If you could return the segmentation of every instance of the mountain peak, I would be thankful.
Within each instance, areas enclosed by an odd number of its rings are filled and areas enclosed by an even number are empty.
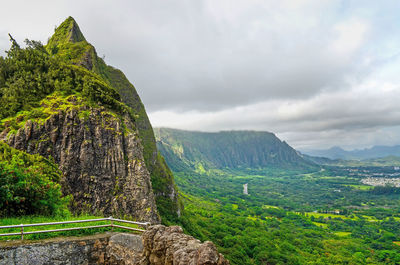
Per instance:
[[[55,29],[55,32],[48,42],[48,45],[53,46],[57,46],[55,45],[71,42],[69,43],[74,43],[83,41],[87,41],[86,40],[74,18],[70,16],[63,22],[62,24]]]

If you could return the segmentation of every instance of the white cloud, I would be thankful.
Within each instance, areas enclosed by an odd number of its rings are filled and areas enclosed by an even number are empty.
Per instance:
[[[9,1],[1,5],[4,10],[18,10],[18,12],[4,12],[0,18],[0,50],[9,49],[8,31],[21,43],[26,37],[45,42],[52,33],[55,25],[70,15],[75,17],[87,39],[95,46],[100,56],[105,55],[107,62],[121,69],[136,86],[154,125],[203,130],[240,129],[270,130],[297,146],[304,146],[381,144],[385,142],[394,142],[398,135],[399,111],[396,100],[399,96],[400,76],[397,71],[400,59],[398,16],[400,1],[371,1],[309,0],[238,0],[144,1],[105,0],[93,1],[63,0],[57,1],[41,0],[36,1]]]
[[[350,56],[355,52],[359,50],[359,49],[364,43],[366,36],[368,32],[368,27],[367,23],[358,19],[353,18],[348,21],[344,21],[339,23],[333,27],[335,35],[336,35],[336,39],[334,39],[330,48],[335,53],[343,57]]]
[[[234,129],[238,130],[247,129],[265,130],[274,132],[297,147],[309,147],[317,144],[326,146],[337,145],[359,147],[365,145],[371,145],[375,142],[382,144],[393,144],[396,135],[400,134],[398,127],[400,123],[400,109],[397,102],[400,97],[400,86],[392,83],[383,83],[367,80],[366,82],[356,85],[348,90],[328,91],[317,95],[309,99],[286,100],[286,99],[267,101],[240,107],[236,107],[220,111],[204,112],[184,112],[160,111],[150,113],[150,118],[155,126],[197,130],[210,130],[214,131]]]

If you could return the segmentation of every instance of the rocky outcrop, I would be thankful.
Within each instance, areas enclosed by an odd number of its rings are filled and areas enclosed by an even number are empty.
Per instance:
[[[106,83],[110,85],[120,94],[122,102],[131,108],[135,114],[135,127],[140,138],[143,149],[143,155],[146,166],[150,174],[154,193],[160,215],[166,219],[170,217],[174,218],[179,215],[183,207],[178,198],[178,194],[172,173],[157,149],[153,129],[146,113],[145,108],[134,86],[127,78],[122,71],[106,64],[102,58],[98,57],[94,46],[87,42],[78,25],[72,17],[68,17],[55,31],[54,35],[50,39],[46,47],[50,51],[56,53],[61,56],[66,60],[83,67],[99,75]]]
[[[144,260],[143,264],[150,265],[185,265],[189,264],[198,265],[228,265],[229,263],[222,254],[218,253],[214,244],[209,241],[202,243],[196,239],[183,233],[182,228],[178,226],[165,227],[161,225],[157,225],[149,228],[143,235],[144,253],[143,251]]]
[[[106,253],[105,257],[106,257],[107,264],[118,265],[130,265],[141,264],[146,261],[143,258],[143,246],[142,237],[139,235],[120,233],[110,237],[108,244],[106,248]]]
[[[222,255],[218,253],[214,244],[208,241],[203,243],[190,236],[183,234],[182,230],[179,226],[167,227],[160,225],[153,226],[141,235],[118,233],[111,233],[85,237],[81,238],[59,238],[34,242],[30,242],[20,241],[16,243],[0,242],[0,265],[11,265],[16,264],[20,265],[45,264],[96,264],[119,265],[229,265],[229,262]]]
[[[159,219],[157,211],[149,173],[144,162],[143,153],[143,148],[134,125],[129,117],[119,117],[102,107],[94,108],[84,106],[65,110],[60,110],[42,123],[29,121],[14,134],[7,135],[7,130],[0,135],[0,139],[4,140],[12,147],[34,154],[39,154],[45,157],[53,157],[63,174],[62,187],[64,195],[73,195],[71,210],[76,213],[85,212],[96,214],[119,216],[130,216],[137,220],[158,223]]]

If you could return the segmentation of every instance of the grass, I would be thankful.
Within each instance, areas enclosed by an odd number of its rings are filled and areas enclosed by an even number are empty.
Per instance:
[[[337,218],[346,219],[350,219],[354,220],[357,218],[353,218],[346,216],[338,214],[319,213],[311,212],[306,212],[306,215],[310,217],[313,216],[316,218],[322,217],[323,218],[329,218],[333,219]]]
[[[362,215],[363,218],[367,219],[367,221],[372,222],[378,222],[379,220],[374,216]]]
[[[58,217],[36,216],[28,216],[8,218],[4,218],[0,219],[0,226],[42,223],[55,222],[79,220],[90,219],[99,219],[103,217],[85,215],[75,217]],[[24,235],[24,239],[35,240],[63,236],[79,236],[92,235],[98,233],[103,233],[111,230],[110,226],[101,228],[91,228],[72,231],[68,231],[52,232],[36,234]],[[98,221],[83,223],[61,224],[45,226],[24,227],[24,232],[47,230],[61,229],[65,228],[84,227],[110,224],[110,221],[106,220],[107,221]],[[0,233],[19,233],[21,228],[7,228],[5,229],[0,229]],[[0,241],[9,240],[15,240],[20,239],[20,236],[6,236],[0,237]],[[137,225],[117,222],[114,222],[114,224],[135,228],[144,229]],[[130,231],[125,229],[114,228],[114,232],[125,232]]]
[[[351,187],[355,189],[360,190],[367,191],[372,189],[375,187],[368,185],[353,185],[347,184],[349,185],[342,185],[344,186]]]
[[[312,222],[313,224],[319,227],[326,229],[328,228],[328,225],[324,223],[314,222]]]
[[[271,205],[263,205],[262,208],[265,209],[270,209],[271,208],[276,209],[280,209],[280,207]]]
[[[350,235],[352,233],[350,232],[335,232],[334,234],[338,236],[339,237],[346,237]]]

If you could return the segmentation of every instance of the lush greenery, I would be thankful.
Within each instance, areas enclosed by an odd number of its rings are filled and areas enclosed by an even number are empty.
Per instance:
[[[39,214],[50,215],[63,215],[67,213],[68,197],[62,197],[60,183],[61,174],[57,167],[53,162],[38,155],[31,155],[15,149],[0,141],[0,216],[7,216]]]
[[[311,173],[264,169],[265,174],[235,170],[214,170],[206,172],[175,172],[175,178],[184,195],[185,211],[182,224],[187,232],[203,240],[212,240],[233,264],[400,264],[400,248],[397,243],[400,239],[400,199],[395,188],[385,193],[377,192],[381,187],[367,189],[358,181],[364,176],[351,174],[351,172],[358,171],[368,175],[375,170],[370,168],[367,174],[364,168],[332,168]],[[392,173],[392,168],[374,168],[380,172]],[[247,182],[250,195],[243,195],[243,186]]]
[[[187,232],[203,240],[210,240],[216,243],[220,251],[226,255],[233,264],[400,264],[400,189],[393,186],[372,186],[364,184],[360,181],[369,177],[382,184],[387,179],[400,178],[400,170],[389,163],[394,159],[365,164],[300,155],[285,143],[276,138],[273,134],[260,132],[232,132],[210,133],[190,132],[171,129],[156,129],[157,143],[169,166],[174,170],[175,178],[184,198],[185,210],[181,223]],[[248,185],[248,195],[243,194],[244,184]],[[272,164],[262,163],[274,160]]]
[[[49,55],[43,46],[38,42],[26,40],[27,47],[23,49],[14,41],[12,47],[7,53],[6,57],[0,59],[0,119],[16,115],[19,111],[30,111],[40,106],[41,100],[52,93],[57,92],[63,95],[80,94],[91,104],[99,103],[119,112],[130,112],[130,109],[120,102],[119,94],[96,74],[85,69],[85,68],[65,63],[59,57]]]

